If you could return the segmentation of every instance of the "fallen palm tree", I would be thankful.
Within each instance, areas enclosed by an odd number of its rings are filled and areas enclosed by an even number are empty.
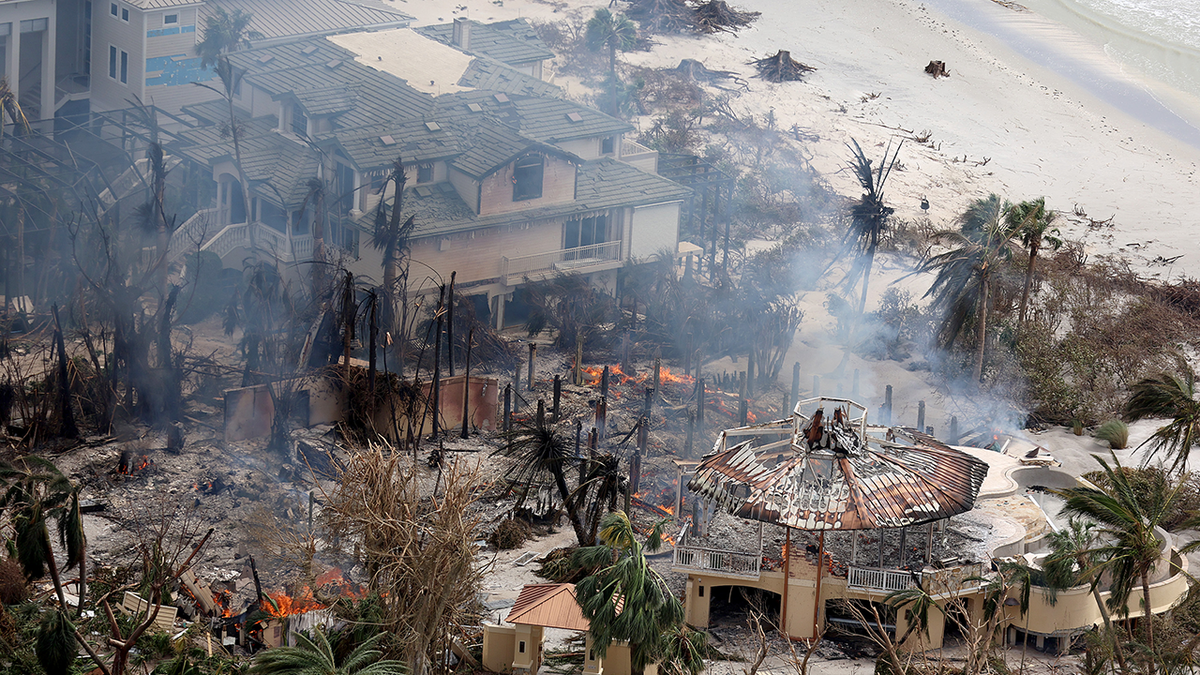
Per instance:
[[[704,33],[727,32],[735,32],[740,29],[748,26],[762,14],[760,12],[752,11],[740,11],[732,8],[723,0],[708,0],[697,5],[694,11],[697,30]]]
[[[774,55],[761,59],[754,60],[750,62],[757,70],[760,77],[772,82],[800,81],[806,73],[816,70],[815,68],[791,59],[789,51],[781,50]]]

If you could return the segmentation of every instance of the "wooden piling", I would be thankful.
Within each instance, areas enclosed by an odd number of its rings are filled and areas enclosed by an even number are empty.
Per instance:
[[[705,402],[706,394],[703,377],[696,377],[696,399],[697,403],[696,422],[697,428],[703,431]]]
[[[557,374],[554,376],[553,387],[552,412],[552,419],[555,423],[559,421],[562,384],[561,376]]]
[[[608,396],[610,375],[609,370],[609,366],[605,365],[601,375],[600,387],[601,386],[600,394],[601,398],[605,398]]]
[[[598,434],[598,440],[603,441],[606,435],[607,398],[602,396],[597,403],[595,421]]]
[[[544,399],[539,398],[537,401],[536,420],[536,425],[540,428],[545,427],[545,404]]]
[[[740,426],[746,426],[748,418],[747,385],[748,379],[745,372],[742,371],[739,384],[739,414]]]
[[[528,380],[527,387],[529,391],[534,391],[534,378],[536,349],[536,343],[530,342],[529,345]]]
[[[655,393],[660,392],[661,368],[661,356],[657,349],[656,352],[653,367],[652,388]]]
[[[448,292],[446,333],[447,333],[447,348],[446,352],[449,371],[449,375],[453,378],[456,374],[455,366],[454,323],[454,307],[455,283],[456,271],[451,271],[450,280]]]
[[[793,366],[792,372],[791,395],[791,399],[794,403],[799,401],[800,387],[800,379],[801,371],[800,364],[797,360]]]
[[[925,432],[925,420],[926,404],[924,400],[920,400],[918,404],[917,425],[918,432]]]
[[[959,435],[959,424],[956,416],[952,416],[950,420],[950,430],[949,443],[952,445],[956,445],[960,442]]]
[[[469,425],[471,419],[469,403],[470,399],[470,371],[472,351],[474,326],[469,331],[466,353],[464,373],[463,396],[463,404],[461,438],[468,439]]]
[[[508,433],[511,429],[512,417],[512,385],[508,383],[505,387],[504,396],[503,422],[502,426],[504,431]]]
[[[884,424],[890,426],[892,423],[893,397],[893,388],[891,384],[885,386],[884,418]]]
[[[583,382],[582,373],[583,373],[582,360],[583,341],[581,337],[577,337],[576,342],[576,347],[575,360],[572,373],[572,381],[575,386],[582,386]]]
[[[690,459],[693,455],[694,434],[695,430],[696,416],[694,412],[689,411],[688,416],[688,423],[684,451],[684,457]]]

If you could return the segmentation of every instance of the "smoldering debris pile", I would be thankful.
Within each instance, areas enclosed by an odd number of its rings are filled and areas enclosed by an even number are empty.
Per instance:
[[[804,75],[816,69],[791,58],[789,51],[781,50],[774,55],[759,59],[750,62],[756,69],[760,77],[771,82],[799,81],[803,79]]]
[[[697,32],[707,34],[719,32],[734,32],[748,26],[760,16],[759,12],[738,10],[730,7],[725,0],[707,0],[700,2],[693,0],[630,0],[627,15],[638,22],[643,30],[653,33]]]

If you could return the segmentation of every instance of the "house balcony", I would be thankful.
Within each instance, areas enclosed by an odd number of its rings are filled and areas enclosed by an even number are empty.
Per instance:
[[[628,139],[623,139],[621,143],[620,161],[624,162],[649,173],[657,173],[659,152]]]
[[[501,275],[506,285],[513,286],[524,282],[544,279],[561,272],[583,274],[615,269],[621,265],[621,252],[622,244],[620,240],[580,247],[557,250],[522,256],[511,257],[503,256],[501,262]]]

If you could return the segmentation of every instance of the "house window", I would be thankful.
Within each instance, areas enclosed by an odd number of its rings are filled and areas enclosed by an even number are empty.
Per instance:
[[[164,25],[174,24],[178,24],[178,14],[165,14],[163,21]]]
[[[519,653],[523,654],[526,653],[526,642],[524,641],[519,641]]]
[[[564,224],[564,238],[563,249],[569,249],[591,246],[608,241],[608,220],[606,215],[602,214],[568,221]]]
[[[113,17],[117,17],[119,14],[119,9],[117,3],[110,3],[110,13]]]
[[[615,143],[615,138],[611,136],[602,139],[601,144],[601,154],[609,155],[614,153]]]
[[[115,46],[110,45],[109,52],[108,74],[111,79],[116,79],[117,75],[118,51]]]
[[[432,164],[419,164],[417,172],[417,183],[427,183],[433,181],[433,168]]]
[[[120,51],[120,81],[124,84],[128,84],[128,53],[124,51]]]
[[[121,20],[125,22],[129,22],[129,12],[128,8],[122,7],[121,10]]]
[[[514,167],[513,180],[514,186],[513,201],[519,201],[539,198],[542,196],[544,165],[543,158],[539,155],[532,155],[517,160]]]
[[[307,137],[307,132],[308,119],[299,105],[293,105],[291,109],[291,128],[292,132],[301,137]]]
[[[703,585],[698,586],[698,596],[701,598],[705,597],[704,596],[705,590]]]

